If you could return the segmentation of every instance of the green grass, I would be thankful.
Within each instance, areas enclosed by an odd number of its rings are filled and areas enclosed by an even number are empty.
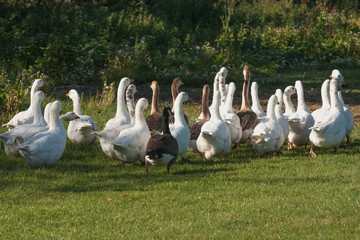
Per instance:
[[[22,158],[8,157],[0,150],[0,239],[137,239],[286,239],[360,239],[360,166],[359,162],[360,142],[359,122],[356,121],[350,147],[346,149],[339,149],[335,155],[332,150],[315,149],[319,158],[311,158],[305,154],[304,148],[296,148],[288,152],[284,146],[282,156],[271,155],[261,156],[245,145],[233,150],[224,158],[216,158],[212,160],[204,160],[193,154],[189,154],[192,164],[184,164],[178,161],[172,168],[170,174],[166,174],[166,167],[149,166],[149,174],[145,174],[145,168],[139,163],[124,166],[116,160],[108,158],[102,151],[98,143],[90,146],[77,146],[69,142],[61,159],[51,169],[31,169]],[[100,122],[100,129],[108,118],[114,114],[114,108],[106,109],[90,109],[83,103],[83,112],[93,116],[96,121]],[[185,110],[189,116],[197,115],[199,106],[186,103]],[[65,112],[71,109],[70,100],[62,101]],[[359,116],[360,112],[358,107],[353,112],[354,116]],[[142,97],[138,92],[136,98]]]

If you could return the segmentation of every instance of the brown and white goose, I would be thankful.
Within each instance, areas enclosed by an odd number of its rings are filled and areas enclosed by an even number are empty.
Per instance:
[[[171,134],[169,127],[169,117],[171,114],[171,108],[164,108],[162,116],[162,135],[155,135],[151,136],[149,140],[147,145],[145,157],[146,173],[148,173],[148,163],[155,165],[166,165],[169,173],[171,166],[176,160],[178,156],[178,145],[177,141]]]
[[[242,95],[242,102],[240,111],[237,114],[240,119],[240,122],[242,130],[242,137],[240,141],[240,143],[244,143],[249,142],[249,137],[253,131],[258,122],[257,116],[255,112],[251,109],[248,92],[249,92],[250,78],[250,71],[248,67],[249,66],[245,66],[243,71],[244,77],[244,81]]]
[[[190,135],[191,133],[190,139],[189,150],[196,153],[199,153],[199,151],[196,143],[201,131],[201,128],[205,122],[207,122],[210,118],[209,104],[210,88],[207,84],[203,86],[202,97],[202,120],[199,121],[194,124],[190,127]]]
[[[148,126],[150,131],[153,132],[160,133],[162,129],[162,115],[159,108],[159,93],[160,89],[159,85],[157,81],[152,81],[152,83],[150,86],[153,92],[151,108],[151,111],[149,116],[147,116],[145,120]]]

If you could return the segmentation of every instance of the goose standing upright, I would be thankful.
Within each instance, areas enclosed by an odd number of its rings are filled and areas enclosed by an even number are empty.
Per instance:
[[[258,96],[258,86],[257,82],[253,82],[251,86],[251,92],[252,104],[251,108],[253,112],[255,112],[258,118],[264,117],[266,116],[260,104],[260,102]]]
[[[115,153],[117,157],[123,164],[127,163],[131,163],[137,161],[137,160],[142,161],[145,156],[146,147],[149,139],[150,139],[150,132],[144,118],[144,109],[148,107],[148,101],[144,98],[142,98],[137,101],[135,112],[135,123],[133,127],[128,128],[121,131],[119,135],[113,143],[114,147]]]
[[[33,122],[31,123],[19,125],[12,129],[4,133],[0,134],[0,141],[4,142],[5,151],[6,155],[19,155],[19,152],[17,148],[18,144],[16,141],[16,137],[22,136],[26,135],[40,127],[44,127],[48,125],[47,124],[41,112],[41,103],[44,98],[44,93],[41,91],[37,91],[34,95],[32,104],[31,105],[31,110],[33,117]]]
[[[231,137],[231,143],[233,144],[233,148],[236,148],[237,144],[240,142],[242,135],[242,131],[239,118],[234,112],[232,104],[233,103],[233,99],[236,88],[235,83],[231,82],[230,81],[229,85],[225,104],[223,108],[223,114],[220,115],[229,128]]]
[[[338,97],[341,103],[345,114],[346,120],[346,144],[349,144],[350,140],[350,135],[352,131],[354,126],[354,122],[353,115],[350,109],[346,106],[342,97],[342,94],[340,89],[338,92]]]
[[[329,94],[330,80],[328,79],[323,82],[321,89],[322,107],[312,112],[311,115],[313,116],[315,123],[324,117],[326,117],[327,113],[330,109],[330,98]]]
[[[194,124],[190,127],[190,132],[191,136],[190,137],[189,150],[192,152],[199,153],[199,151],[196,143],[201,131],[201,128],[205,122],[207,122],[210,118],[209,104],[210,88],[207,84],[203,86],[202,97],[202,119]]]
[[[310,129],[314,124],[314,118],[313,118],[305,104],[304,91],[303,86],[301,81],[296,81],[295,85],[298,101],[297,111],[291,114],[288,118],[289,127],[290,131],[288,137],[290,143],[296,146],[306,146],[309,141],[309,136],[311,131]]]
[[[183,102],[187,100],[188,100],[188,94],[184,92],[183,92],[179,94],[178,95],[175,101],[174,111],[175,115],[175,120],[174,124],[169,126],[172,137],[173,135],[177,141],[178,145],[178,153],[181,157],[183,161],[187,162],[190,160],[186,157],[186,153],[189,146],[190,138],[190,130],[185,120],[183,110]]]
[[[127,77],[121,79],[118,89],[117,94],[117,109],[116,113],[115,118],[110,119],[105,125],[104,129],[99,132],[94,132],[98,139],[99,139],[100,143],[102,149],[105,154],[112,158],[117,158],[117,155],[115,154],[113,144],[112,144],[122,130],[132,126],[130,123],[131,119],[125,105],[125,92],[126,88],[133,80]]]
[[[160,89],[159,85],[157,81],[153,81],[151,85],[150,86],[153,92],[152,99],[151,110],[150,115],[145,118],[147,119],[145,119],[150,131],[155,133],[160,134],[160,133],[162,129],[162,115],[159,108],[159,93]]]
[[[286,119],[292,114],[296,112],[293,104],[291,98],[292,95],[296,93],[296,88],[293,86],[289,86],[285,88],[283,96],[284,104],[285,106],[285,110],[284,114],[283,114]]]
[[[280,149],[283,144],[285,138],[281,127],[277,120],[275,113],[275,106],[278,101],[276,95],[272,95],[268,101],[267,110],[267,116],[263,118],[261,122],[255,126],[253,133],[250,136],[252,141],[252,145],[255,150],[261,154],[264,154],[270,152],[274,152],[281,153],[281,149]]]
[[[22,111],[18,113],[8,122],[2,125],[2,126],[6,126],[8,128],[13,128],[19,125],[32,123],[34,120],[34,113],[32,110],[34,102],[35,93],[37,92],[39,88],[47,84],[46,83],[46,82],[41,79],[36,79],[33,83],[31,88],[30,97],[30,105],[28,109],[24,111]]]
[[[240,122],[242,130],[242,137],[240,141],[240,143],[244,143],[248,142],[249,143],[250,138],[248,137],[252,134],[253,130],[258,123],[258,121],[256,113],[252,111],[251,106],[250,108],[250,103],[248,94],[250,81],[250,71],[248,67],[249,66],[245,66],[243,71],[244,77],[244,81],[242,95],[242,101],[241,108],[237,115],[240,119]]]
[[[50,111],[50,119],[49,130],[44,132],[39,133],[24,142],[17,147],[24,158],[29,165],[35,168],[44,167],[49,167],[53,165],[62,155],[65,149],[66,143],[66,132],[59,118],[59,113],[61,110],[61,105],[59,101],[55,101],[52,105]]]
[[[343,77],[339,71],[335,69],[332,71],[330,85],[330,91],[331,105],[330,109],[324,117],[319,120],[310,128],[311,130],[310,136],[311,146],[310,154],[313,158],[317,156],[313,150],[314,145],[318,147],[325,148],[333,148],[336,152],[336,148],[340,145],[344,138],[346,134],[346,119],[344,110],[341,102],[338,97],[338,88],[344,81]]]
[[[229,129],[227,125],[223,121],[221,117],[219,109],[220,105],[220,99],[221,97],[219,92],[216,92],[213,99],[214,107],[211,111],[211,115],[210,120],[204,123],[201,129],[201,132],[197,140],[197,145],[199,152],[203,154],[204,158],[210,159],[216,155],[222,153],[223,155],[227,153],[231,146],[231,138]]]
[[[125,99],[125,91],[129,84],[133,82],[133,80],[127,77],[123,77],[125,78],[122,78],[119,84],[117,92],[117,108],[115,117],[109,120],[108,121],[105,125],[104,130],[109,129],[117,128],[118,127],[125,124],[129,124],[131,120],[127,108],[126,110]]]
[[[275,95],[277,96],[278,102],[275,107],[275,115],[277,120],[281,127],[283,131],[284,136],[284,140],[288,138],[289,130],[289,125],[287,120],[284,116],[282,111],[283,101],[283,94],[281,89],[277,89]]]
[[[171,114],[171,108],[164,108],[162,115],[162,127],[163,125],[162,135],[155,135],[151,136],[147,144],[145,158],[146,173],[148,173],[148,163],[155,165],[167,165],[168,174],[173,163],[175,163],[178,156],[178,145],[177,141],[171,134],[169,127],[169,117]]]
[[[95,123],[91,117],[87,115],[83,115],[81,111],[81,104],[80,97],[78,93],[75,89],[71,89],[66,95],[73,101],[73,111],[79,118],[70,122],[67,129],[67,136],[72,143],[79,144],[88,144],[93,143],[96,139],[94,132],[99,130],[98,129],[95,124]]]

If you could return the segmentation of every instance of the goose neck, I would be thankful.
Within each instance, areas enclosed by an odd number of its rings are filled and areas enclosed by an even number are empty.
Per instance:
[[[258,95],[258,91],[257,87],[252,87],[251,90],[252,107],[252,108],[257,109],[255,108],[260,109],[261,109],[260,101],[259,100]]]
[[[226,113],[232,113],[234,112],[233,108],[232,104],[233,106],[233,100],[235,89],[229,87],[229,89],[226,97],[225,106]]]
[[[75,114],[79,116],[82,115],[81,111],[81,107],[80,96],[77,94],[76,93],[72,100],[73,102],[73,112],[75,112]]]
[[[330,104],[329,87],[329,82],[328,80],[324,82],[321,89],[322,106],[322,107],[326,109],[330,108]]]
[[[300,110],[307,110],[307,108],[305,104],[304,89],[302,84],[297,84],[296,87],[298,102],[298,104],[297,109]]]
[[[209,91],[210,91],[208,86],[205,86],[203,91],[202,100],[202,111],[203,119],[208,120],[210,119],[209,101]]]
[[[131,119],[131,123],[134,123],[135,121],[135,114],[136,116],[135,108],[134,99],[133,97],[135,96],[131,96],[131,98],[127,98],[126,101],[129,112],[130,117]]]
[[[267,106],[267,116],[268,118],[273,120],[276,121],[275,108],[275,107],[277,100],[276,96],[273,95],[269,100]]]
[[[210,120],[222,120],[220,113],[219,107],[220,105],[220,93],[218,92],[216,92],[214,98],[213,96],[213,101],[214,105],[212,109],[211,110],[211,116]]]
[[[293,104],[291,99],[291,95],[284,94],[283,96],[284,98],[285,112],[295,112],[295,108]]]
[[[169,115],[167,114],[163,114],[162,121],[162,130],[163,134],[171,134],[169,126]]]
[[[45,122],[45,120],[42,114],[41,109],[41,101],[36,101],[32,106],[32,111],[34,114],[34,119],[33,124],[37,124],[46,125]]]
[[[136,107],[135,114],[135,124],[133,125],[140,127],[147,126],[144,116],[143,110],[144,112],[144,108],[145,107],[141,106],[137,108]]]
[[[116,118],[121,117],[125,117],[129,119],[130,119],[129,113],[128,112],[126,108],[125,101],[125,92],[126,86],[121,81],[120,84],[118,88],[117,97],[117,105]]]
[[[249,88],[249,80],[245,80],[243,85],[242,96],[242,100],[241,109],[250,109],[250,103],[248,94]]]
[[[330,97],[331,105],[330,109],[332,110],[336,109],[341,111],[343,109],[342,106],[341,102],[338,96],[338,90],[337,81],[332,80],[330,83]]]
[[[151,108],[151,114],[158,113],[160,113],[159,104],[159,86],[155,86],[153,89],[152,103]]]
[[[186,125],[186,123],[183,112],[183,103],[182,99],[177,98],[175,102],[174,111],[174,119],[175,117],[174,125]]]

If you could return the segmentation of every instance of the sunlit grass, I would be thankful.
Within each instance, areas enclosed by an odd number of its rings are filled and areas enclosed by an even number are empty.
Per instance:
[[[132,239],[261,239],[358,239],[360,235],[359,221],[360,217],[360,166],[359,162],[360,142],[359,122],[357,120],[352,136],[352,140],[349,148],[339,149],[336,154],[331,150],[316,149],[319,158],[312,158],[305,154],[305,148],[296,148],[290,151],[283,147],[283,154],[261,156],[245,145],[231,151],[226,157],[204,160],[194,154],[188,154],[193,163],[185,164],[178,160],[168,175],[165,167],[149,166],[149,174],[145,174],[145,167],[138,162],[124,166],[118,161],[107,157],[102,151],[98,142],[88,146],[77,146],[68,141],[66,149],[61,159],[50,169],[31,169],[22,158],[8,157],[0,150],[0,239]],[[106,120],[114,116],[115,106],[107,108],[88,108],[88,100],[85,96],[83,106],[83,113],[92,116],[102,129]],[[200,111],[200,105],[190,102],[185,104],[184,109],[193,124]],[[69,111],[72,107],[70,99],[60,96],[64,111]],[[357,117],[360,113],[357,107],[353,115]],[[161,108],[171,103],[162,101]],[[286,75],[286,79],[293,79],[290,75]],[[143,94],[137,93],[136,100]],[[47,99],[54,100],[55,95]],[[281,87],[286,82],[280,82]]]

